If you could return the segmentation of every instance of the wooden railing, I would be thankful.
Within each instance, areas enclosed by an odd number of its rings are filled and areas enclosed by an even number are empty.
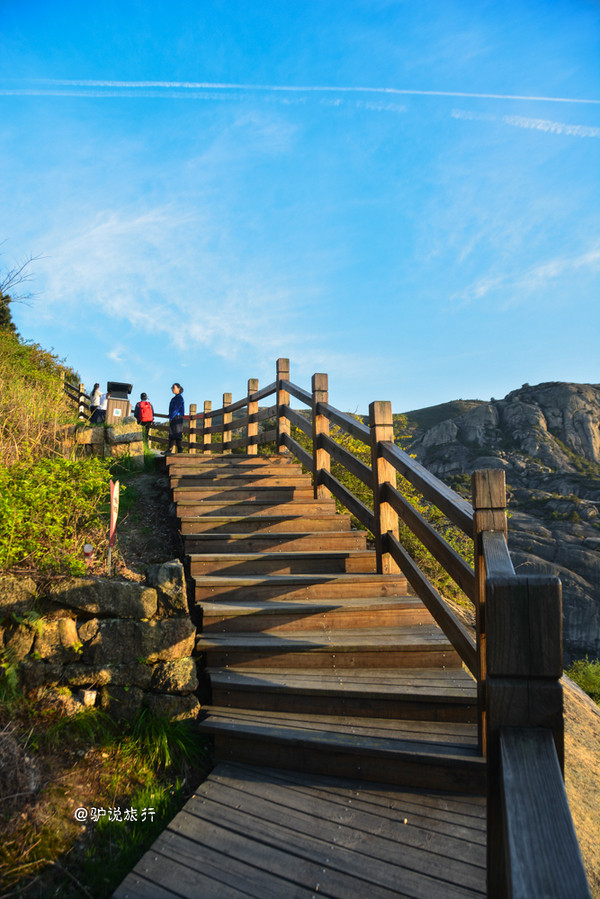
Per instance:
[[[67,398],[73,407],[77,407],[77,412],[79,420],[85,420],[89,418],[90,398],[85,391],[85,385],[81,383],[77,385],[72,384],[65,379],[64,382],[64,390]]]
[[[506,542],[506,489],[502,470],[477,471],[472,478],[472,504],[458,495],[394,443],[391,403],[371,402],[367,424],[329,405],[327,374],[314,374],[310,393],[290,381],[289,359],[278,359],[275,382],[258,391],[258,380],[249,380],[247,396],[233,403],[231,394],[223,394],[223,407],[214,410],[207,400],[201,413],[191,405],[186,445],[191,453],[243,451],[254,455],[261,444],[272,444],[276,453],[292,453],[312,474],[315,499],[333,495],[374,537],[379,573],[402,572],[477,680],[480,748],[487,757],[488,781],[488,891],[489,897],[590,896],[561,775],[564,763],[563,701],[561,683],[562,659],[561,586],[558,578],[516,576]],[[474,637],[407,551],[398,537],[400,520],[444,569],[474,606],[476,624]],[[397,484],[398,474],[473,542],[473,568],[405,497]],[[330,472],[332,459],[369,488],[374,499],[371,509]],[[370,467],[331,436],[331,425],[370,450]],[[292,425],[301,431],[312,445],[311,452],[291,435]],[[275,427],[259,434],[258,423],[273,419]],[[275,404],[259,410],[258,403],[274,394]],[[233,421],[233,413],[246,409],[247,414]],[[290,396],[300,404],[301,410],[290,407]]]

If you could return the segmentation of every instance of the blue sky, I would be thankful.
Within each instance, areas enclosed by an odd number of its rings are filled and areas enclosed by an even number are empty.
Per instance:
[[[158,411],[167,409],[172,381],[183,383],[187,402],[219,401],[225,390],[241,397],[250,376],[271,383],[277,356],[290,357],[293,380],[306,388],[314,371],[328,371],[331,402],[345,410],[365,411],[370,400],[390,399],[397,412],[454,399],[499,397],[528,381],[600,381],[598,362],[600,277],[600,8],[596,0],[461,0],[158,0],[52,0],[0,0],[0,179],[3,219],[0,265],[9,268],[31,256],[33,303],[12,308],[20,333],[65,357],[87,383],[123,380],[148,393]]]

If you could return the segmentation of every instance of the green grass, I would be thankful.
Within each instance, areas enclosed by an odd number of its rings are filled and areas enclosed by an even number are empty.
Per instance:
[[[566,670],[566,674],[600,706],[600,660],[591,660],[587,657],[577,660]]]
[[[0,845],[0,880],[8,895],[33,897],[60,896],[66,899],[107,899],[211,769],[211,760],[207,742],[197,735],[193,722],[171,722],[142,713],[131,725],[116,724],[99,709],[89,709],[66,719],[53,708],[30,704],[23,695],[10,709],[0,707],[0,732],[7,721],[22,747],[44,774],[41,788],[29,803],[0,803],[0,827],[6,836]],[[84,824],[75,819],[75,808],[87,809],[88,817]],[[98,810],[95,821],[91,809]]]

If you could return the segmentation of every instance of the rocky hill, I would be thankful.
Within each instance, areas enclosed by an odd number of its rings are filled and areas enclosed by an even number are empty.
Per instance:
[[[471,472],[485,468],[503,468],[506,473],[509,501],[509,545],[518,573],[554,572],[562,579],[563,588],[565,664],[580,656],[600,657],[600,385],[553,382],[530,386],[526,384],[500,400],[456,402],[407,413],[410,438],[409,450],[429,469],[460,492],[468,496]]]

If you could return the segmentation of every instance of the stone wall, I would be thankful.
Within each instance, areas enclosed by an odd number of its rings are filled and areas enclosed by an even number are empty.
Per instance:
[[[127,455],[141,460],[139,464],[143,464],[143,438],[142,427],[138,425],[133,416],[129,416],[117,425],[109,426],[102,425],[92,426],[85,424],[69,427],[68,438],[78,455],[91,455],[101,457],[116,457]]]
[[[72,578],[53,585],[44,596],[36,596],[36,584],[28,578],[0,577],[0,648],[17,671],[23,687],[29,692],[50,691],[63,698],[70,712],[83,705],[99,705],[116,719],[132,719],[144,706],[156,715],[174,720],[196,717],[200,706],[195,694],[198,688],[194,650],[196,632],[189,615],[183,566],[178,560],[148,567],[146,584],[103,578]]]

